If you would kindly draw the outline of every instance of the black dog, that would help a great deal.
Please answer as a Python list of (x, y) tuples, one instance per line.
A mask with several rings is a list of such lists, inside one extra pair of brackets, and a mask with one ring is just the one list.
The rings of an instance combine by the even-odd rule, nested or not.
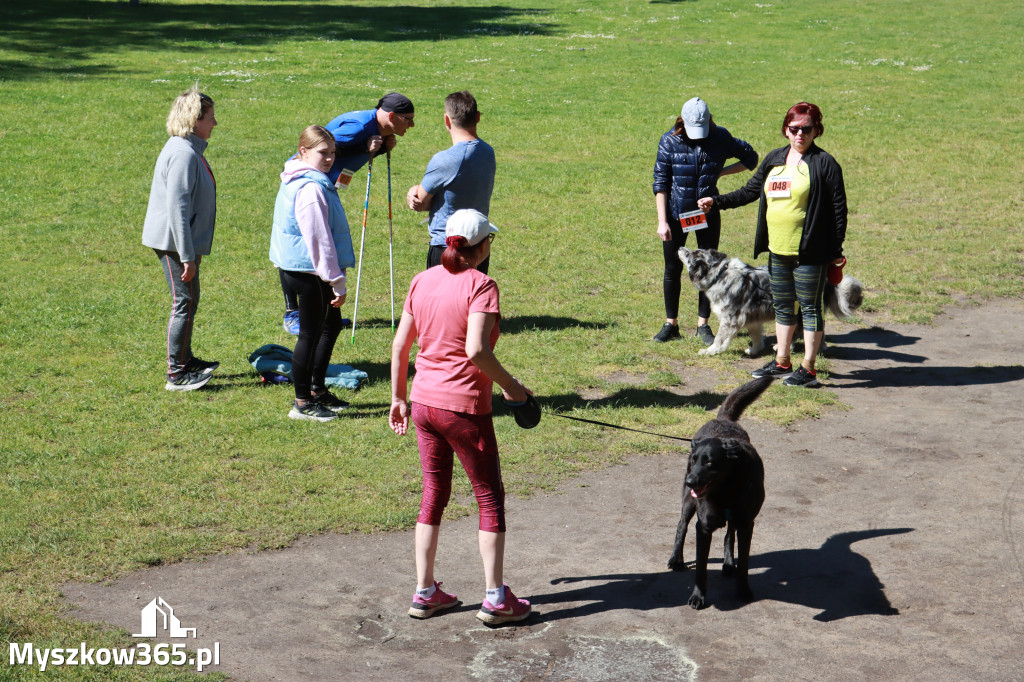
[[(684, 571), (683, 547), (689, 521), (697, 513), (696, 572), (694, 590), (687, 603), (693, 608), (700, 609), (705, 605), (709, 551), (713, 531), (727, 525), (724, 547), (723, 574), (728, 575), (735, 571), (737, 596), (746, 602), (754, 598), (748, 583), (748, 566), (754, 522), (765, 498), (763, 463), (744, 429), (736, 422), (744, 410), (760, 396), (772, 381), (769, 376), (748, 382), (728, 395), (715, 418), (701, 427), (693, 437), (682, 495), (682, 511), (668, 568)], [(734, 541), (737, 534), (739, 541), (738, 562), (734, 557)]]

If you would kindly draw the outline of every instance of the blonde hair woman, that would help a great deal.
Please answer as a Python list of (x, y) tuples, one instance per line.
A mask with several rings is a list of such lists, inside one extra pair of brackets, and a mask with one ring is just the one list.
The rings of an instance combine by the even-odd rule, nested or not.
[(141, 242), (154, 250), (163, 267), (164, 275), (171, 292), (172, 304), (167, 330), (167, 377), (165, 388), (172, 391), (187, 391), (202, 388), (220, 363), (204, 361), (192, 354), (191, 340), (200, 294), (199, 270), (201, 257), (211, 252), (216, 213), (216, 183), (210, 167), (203, 155), (216, 122), (213, 100), (194, 87), (176, 98), (167, 117), (166, 128), (170, 137), (157, 158)]

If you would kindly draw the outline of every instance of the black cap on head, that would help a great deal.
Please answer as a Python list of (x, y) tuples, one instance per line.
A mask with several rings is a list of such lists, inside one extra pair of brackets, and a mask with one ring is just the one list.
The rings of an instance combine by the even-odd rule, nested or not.
[(410, 99), (396, 92), (393, 92), (386, 95), (379, 100), (377, 107), (387, 112), (392, 112), (402, 114), (414, 114), (414, 106)]

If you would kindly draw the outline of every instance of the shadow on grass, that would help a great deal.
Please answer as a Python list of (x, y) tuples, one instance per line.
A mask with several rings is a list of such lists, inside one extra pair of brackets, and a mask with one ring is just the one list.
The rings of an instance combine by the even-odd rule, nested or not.
[(826, 338), (829, 343), (846, 344), (872, 344), (880, 348), (890, 348), (900, 346), (913, 345), (922, 337), (902, 335), (898, 332), (875, 326), (870, 328), (857, 329), (841, 334), (833, 334), (826, 331)]
[(509, 7), (504, 5), (431, 7), (373, 4), (330, 6), (315, 2), (296, 4), (256, 1), (248, 3), (171, 4), (143, 3), (139, 6), (91, 0), (51, 0), (33, 3), (0, 3), (0, 23), (3, 27), (4, 49), (22, 57), (0, 61), (0, 77), (7, 79), (27, 79), (72, 71), (96, 75), (117, 71), (116, 64), (88, 64), (96, 53), (175, 49), (213, 47), (222, 42), (250, 48), (292, 39), (313, 40), (402, 42), (443, 40), (486, 35), (550, 34), (552, 28), (547, 10)]
[(527, 331), (547, 331), (562, 330), (572, 328), (579, 328), (587, 330), (606, 330), (611, 324), (604, 322), (588, 322), (569, 317), (564, 317), (544, 315), (535, 316), (519, 316), (503, 318), (500, 323), (500, 329), (503, 334), (515, 334)]
[[(852, 550), (852, 545), (858, 541), (911, 532), (911, 527), (846, 532), (831, 536), (818, 549), (795, 549), (752, 555), (750, 582), (755, 598), (796, 604), (820, 611), (813, 620), (828, 622), (861, 615), (899, 615), (884, 593), (884, 585), (875, 574), (868, 559)], [(552, 581), (552, 585), (593, 582), (600, 584), (564, 591), (530, 595), (531, 602), (538, 606), (563, 606), (554, 610), (542, 609), (536, 619), (542, 623), (584, 617), (619, 609), (644, 611), (686, 606), (693, 584), (691, 572), (660, 571), (649, 573), (616, 574), (559, 578)], [(745, 604), (734, 596), (734, 579), (714, 570), (709, 575), (708, 594), (710, 606), (725, 611), (742, 608)], [(666, 561), (670, 550), (670, 537), (666, 536)], [(708, 563), (722, 563), (720, 559)]]
[[(686, 440), (691, 434), (677, 435), (654, 432), (650, 430), (615, 424), (611, 422), (604, 423), (587, 408), (616, 407), (697, 407), (706, 411), (717, 409), (724, 399), (726, 395), (704, 391), (687, 396), (681, 396), (665, 390), (626, 388), (606, 397), (589, 401), (576, 394), (566, 394), (550, 396), (536, 396), (543, 413), (542, 422), (564, 424), (568, 421), (594, 422), (594, 427), (621, 429), (634, 433), (638, 432), (674, 440)], [(495, 416), (510, 416), (513, 412), (499, 400), (495, 400), (493, 410)], [(562, 417), (557, 413), (566, 413)]]
[(845, 373), (832, 372), (829, 377), (843, 380), (842, 387), (868, 388), (887, 387), (950, 387), (997, 384), (1018, 381), (1024, 378), (1024, 365), (990, 367), (943, 367), (937, 366), (915, 367), (894, 367), (871, 369), (860, 369)]

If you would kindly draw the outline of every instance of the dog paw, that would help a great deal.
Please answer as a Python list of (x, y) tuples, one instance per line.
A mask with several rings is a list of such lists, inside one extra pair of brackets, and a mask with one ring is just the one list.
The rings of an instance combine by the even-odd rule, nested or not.
[(668, 561), (668, 568), (674, 571), (682, 571), (687, 570), (687, 563), (683, 560), (677, 560), (673, 558)]
[(712, 346), (699, 350), (698, 353), (700, 355), (716, 355), (724, 351), (721, 349), (717, 349)]
[(695, 610), (701, 610), (704, 606), (704, 596), (700, 594), (695, 590), (691, 596), (688, 601), (689, 606)]

